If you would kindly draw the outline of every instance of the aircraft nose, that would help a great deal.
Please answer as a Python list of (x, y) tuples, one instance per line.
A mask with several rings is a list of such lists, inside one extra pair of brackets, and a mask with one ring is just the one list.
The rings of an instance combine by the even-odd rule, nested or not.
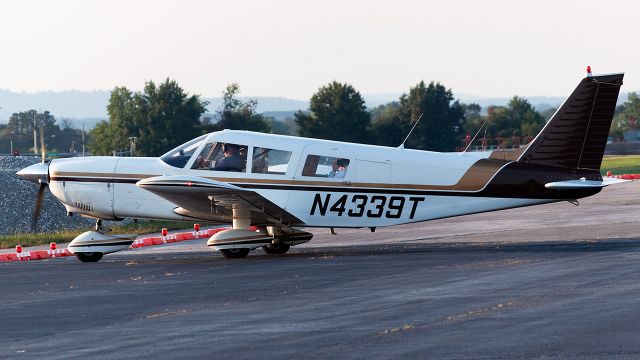
[(36, 183), (48, 183), (48, 171), (49, 163), (38, 163), (27, 167), (17, 172), (16, 174), (26, 180)]

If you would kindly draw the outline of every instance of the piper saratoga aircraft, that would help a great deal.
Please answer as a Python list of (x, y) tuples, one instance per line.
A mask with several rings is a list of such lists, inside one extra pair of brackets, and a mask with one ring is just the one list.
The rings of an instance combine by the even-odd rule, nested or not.
[(232, 223), (232, 228), (216, 233), (206, 244), (229, 258), (244, 258), (252, 249), (263, 248), (267, 254), (283, 254), (291, 247), (311, 240), (312, 234), (302, 229), (309, 227), (338, 228), (374, 228), (561, 201), (572, 201), (596, 194), (605, 186), (623, 181), (600, 176), (600, 166), (623, 76), (618, 74), (592, 76), (589, 72), (533, 141), (520, 149), (485, 152), (444, 153), (312, 139), (242, 131), (225, 130), (204, 135), (186, 143), (157, 158), (91, 157), (57, 159), (28, 167), (18, 172), (19, 176), (40, 184), (34, 219), (38, 215), (46, 186), (61, 201), (69, 214), (77, 213), (97, 219), (95, 230), (80, 235), (68, 245), (81, 261), (97, 261), (105, 254), (125, 249), (133, 242), (132, 238), (112, 236), (102, 227), (102, 221), (135, 218)]

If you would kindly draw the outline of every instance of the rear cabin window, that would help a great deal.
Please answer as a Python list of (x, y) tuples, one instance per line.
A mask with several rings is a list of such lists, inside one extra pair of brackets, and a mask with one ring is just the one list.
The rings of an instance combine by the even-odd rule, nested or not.
[(344, 178), (346, 175), (350, 161), (349, 159), (316, 155), (308, 155), (303, 168), (302, 175), (312, 177), (340, 178)]
[(282, 150), (273, 149), (257, 147), (254, 146), (252, 160), (252, 173), (271, 174), (284, 175), (287, 170), (291, 156), (291, 152)]
[(247, 149), (246, 145), (227, 143), (213, 142), (205, 145), (193, 164), (192, 169), (237, 172), (246, 172)]

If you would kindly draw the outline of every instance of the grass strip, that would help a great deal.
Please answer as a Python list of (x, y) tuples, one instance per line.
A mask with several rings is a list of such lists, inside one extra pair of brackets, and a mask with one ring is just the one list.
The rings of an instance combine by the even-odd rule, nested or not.
[(608, 172), (606, 171), (611, 171), (613, 175), (630, 174), (640, 174), (640, 155), (619, 155), (617, 156), (606, 156), (603, 160), (601, 167), (601, 171), (604, 176)]

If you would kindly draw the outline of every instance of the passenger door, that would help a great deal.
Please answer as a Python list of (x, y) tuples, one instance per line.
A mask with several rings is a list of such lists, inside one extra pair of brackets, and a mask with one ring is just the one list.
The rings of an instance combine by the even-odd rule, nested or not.
[[(307, 223), (317, 226), (326, 226), (344, 223), (346, 227), (350, 219), (343, 212), (348, 210), (334, 212), (326, 211), (320, 216), (316, 213), (311, 211), (314, 203), (319, 199), (325, 204), (350, 192), (357, 178), (357, 161), (354, 153), (337, 146), (308, 145), (304, 148), (293, 177), (292, 186), (287, 203), (286, 210)], [(337, 159), (349, 160), (343, 175), (331, 176), (332, 162)]]

